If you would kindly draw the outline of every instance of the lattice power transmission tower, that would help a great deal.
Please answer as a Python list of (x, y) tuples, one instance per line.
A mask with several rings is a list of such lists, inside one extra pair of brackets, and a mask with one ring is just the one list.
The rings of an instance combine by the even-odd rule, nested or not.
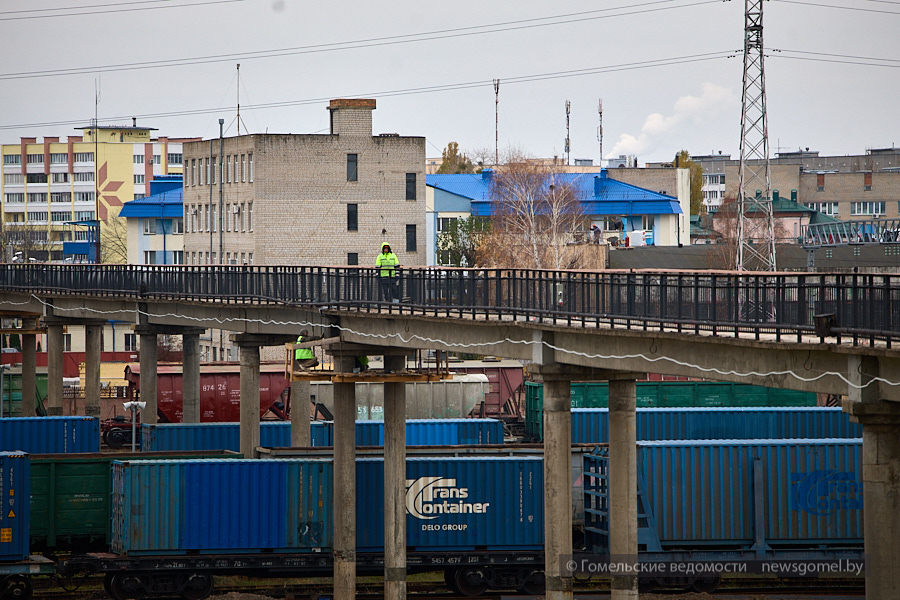
[(763, 42), (763, 0), (745, 0), (745, 32), (743, 66), (743, 79), (738, 208), (736, 269), (742, 270), (776, 271), (774, 216), (770, 181)]

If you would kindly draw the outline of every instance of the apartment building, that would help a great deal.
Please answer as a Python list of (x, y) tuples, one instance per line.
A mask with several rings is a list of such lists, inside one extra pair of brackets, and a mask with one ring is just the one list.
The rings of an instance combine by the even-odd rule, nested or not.
[(184, 248), (186, 265), (214, 263), (264, 265), (295, 264), (336, 265), (373, 265), (383, 240), (389, 242), (403, 265), (425, 265), (425, 138), (388, 133), (373, 135), (372, 121), (375, 99), (338, 99), (330, 101), (330, 131), (326, 134), (251, 134), (184, 144)]
[[(99, 221), (101, 237), (110, 232), (110, 219), (116, 217), (124, 202), (144, 197), (150, 181), (161, 175), (182, 173), (182, 138), (150, 137), (154, 128), (133, 126), (92, 126), (80, 128), (83, 135), (67, 137), (21, 138), (18, 144), (2, 144), (2, 179), (0, 183), (0, 236), (4, 260), (11, 260), (19, 252), (18, 259), (64, 260), (63, 242), (87, 241), (91, 233), (89, 228), (74, 228), (68, 224), (74, 221)], [(104, 256), (102, 260), (118, 262), (126, 257)], [(96, 260), (95, 252), (85, 259)]]

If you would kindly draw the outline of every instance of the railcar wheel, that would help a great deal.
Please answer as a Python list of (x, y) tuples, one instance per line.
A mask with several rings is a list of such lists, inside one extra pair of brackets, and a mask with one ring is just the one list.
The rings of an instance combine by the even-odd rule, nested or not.
[(445, 569), (444, 574), (444, 580), (446, 585), (452, 593), (457, 594), (462, 594), (462, 593), (457, 586), (455, 581), (456, 573), (456, 569)]
[(714, 591), (718, 588), (721, 579), (720, 576), (713, 576), (711, 577), (699, 578), (692, 581), (691, 588), (698, 593), (710, 593)]
[(203, 600), (209, 596), (213, 590), (214, 584), (212, 576), (206, 573), (193, 573), (187, 579), (181, 593), (182, 598), (186, 600)]
[(471, 568), (459, 568), (455, 574), (455, 583), (459, 593), (465, 596), (472, 597), (480, 596), (489, 588), (481, 569)]
[(2, 593), (0, 596), (4, 600), (31, 600), (33, 591), (30, 579), (22, 575), (12, 575), (3, 579), (2, 586)]
[(120, 448), (124, 447), (131, 442), (131, 431), (121, 428), (114, 428), (106, 431), (103, 435), (103, 440), (110, 448)]
[(114, 577), (114, 573), (105, 573), (103, 581), (103, 588), (108, 596), (113, 597), (111, 585), (112, 578)]
[(535, 571), (530, 574), (520, 590), (524, 593), (530, 595), (537, 595), (545, 593), (545, 576), (543, 572), (539, 571)]
[(110, 594), (114, 600), (141, 600), (145, 595), (143, 584), (138, 576), (121, 573), (115, 573), (109, 581), (109, 590)]

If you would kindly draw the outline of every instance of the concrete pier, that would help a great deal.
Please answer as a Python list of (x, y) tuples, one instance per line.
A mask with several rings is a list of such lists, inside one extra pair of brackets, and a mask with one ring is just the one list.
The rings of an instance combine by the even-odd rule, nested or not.
[(26, 318), (23, 322), (23, 327), (27, 332), (22, 334), (22, 394), (21, 413), (23, 417), (35, 417), (37, 391), (36, 380), (36, 335), (34, 331), (37, 326), (37, 320)]
[[(355, 599), (356, 583), (356, 468), (355, 464), (356, 452), (356, 410), (355, 383), (333, 383), (334, 401), (334, 512), (333, 561), (334, 600), (351, 600)], [(351, 373), (354, 366), (354, 356), (334, 356), (335, 372)]]
[(260, 442), (260, 351), (258, 345), (239, 343), (240, 369), (240, 450), (245, 458), (257, 458), (257, 448)]
[(571, 411), (570, 382), (567, 377), (550, 377), (545, 374), (543, 394), (544, 470), (544, 511), (546, 600), (571, 600), (573, 596), (573, 575), (565, 565), (572, 555), (572, 493), (571, 470)]
[(290, 412), (291, 424), (291, 447), (306, 447), (311, 445), (310, 396), (311, 385), (309, 381), (292, 381), (290, 389), (291, 397), (291, 408)]
[(64, 349), (63, 326), (59, 321), (52, 324), (48, 323), (47, 347), (48, 359), (48, 367), (47, 386), (48, 394), (46, 404), (47, 416), (63, 416), (63, 376)]
[[(636, 383), (633, 379), (609, 380), (609, 471), (610, 525), (609, 530), (610, 554), (614, 562), (637, 562), (638, 554), (637, 531), (637, 482), (636, 459)], [(611, 577), (611, 600), (630, 600), (638, 598), (638, 583), (636, 575), (621, 575)]]
[[(384, 590), (386, 600), (404, 600), (407, 594), (406, 569), (406, 504), (405, 500), (406, 484), (406, 383), (384, 383), (384, 390), (384, 516), (385, 562), (384, 575), (385, 579)], [(385, 370), (398, 372), (404, 368), (405, 356), (385, 356)]]
[(182, 381), (183, 423), (199, 423), (201, 419), (200, 394), (200, 330), (196, 331), (185, 331), (182, 335), (183, 367)]
[(140, 354), (139, 358), (140, 370), (140, 400), (146, 403), (141, 413), (141, 424), (154, 424), (158, 423), (157, 410), (157, 381), (158, 375), (157, 334), (153, 332), (136, 330), (139, 336), (139, 344)]
[(85, 359), (84, 382), (85, 408), (85, 416), (100, 418), (100, 368), (102, 323), (85, 324)]

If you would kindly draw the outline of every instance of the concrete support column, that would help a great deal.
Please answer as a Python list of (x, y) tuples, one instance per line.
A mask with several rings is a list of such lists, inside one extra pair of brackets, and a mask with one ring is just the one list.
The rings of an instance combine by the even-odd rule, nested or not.
[(102, 326), (98, 324), (86, 324), (85, 329), (85, 359), (84, 382), (85, 406), (85, 416), (100, 418), (100, 375)]
[(141, 412), (141, 424), (154, 424), (158, 423), (157, 414), (157, 380), (158, 376), (157, 345), (157, 335), (154, 333), (140, 332), (139, 337), (140, 393), (140, 400), (146, 403), (145, 407)]
[(46, 408), (48, 416), (63, 416), (63, 371), (64, 351), (63, 328), (62, 324), (50, 324), (48, 328), (47, 344), (48, 360), (48, 369), (47, 384), (48, 394)]
[(290, 388), (291, 400), (290, 414), (291, 422), (291, 447), (307, 447), (311, 445), (310, 398), (310, 393), (311, 385), (309, 381), (293, 381)]
[[(22, 348), (22, 390), (21, 417), (32, 417), (36, 415), (37, 396), (36, 377), (36, 333), (26, 333), (21, 336)], [(38, 322), (34, 319), (23, 319), (23, 326), (24, 330), (35, 330)]]
[(571, 469), (571, 412), (570, 381), (566, 379), (549, 379), (545, 377), (543, 392), (544, 472), (544, 511), (546, 600), (571, 600), (573, 596), (573, 574), (565, 567), (573, 552), (572, 539), (572, 492)]
[(182, 422), (187, 423), (199, 423), (201, 419), (200, 396), (200, 334), (191, 332), (182, 334), (183, 364), (182, 391), (183, 407), (183, 413)]
[[(333, 383), (334, 403), (334, 541), (333, 560), (334, 600), (351, 600), (355, 599), (356, 583), (356, 434), (356, 410), (355, 383)], [(351, 373), (354, 366), (354, 357), (334, 356), (335, 372)]]
[(257, 449), (260, 444), (260, 353), (258, 345), (239, 344), (240, 358), (240, 450), (245, 458), (258, 458)]
[[(406, 505), (405, 501), (406, 487), (406, 383), (384, 383), (384, 417), (385, 421), (384, 454), (384, 494), (385, 584), (384, 591), (386, 600), (404, 600), (407, 594), (406, 569)], [(397, 372), (404, 368), (405, 356), (385, 356), (385, 370)]]
[(871, 425), (863, 423), (863, 493), (866, 570), (866, 599), (871, 600), (884, 600), (900, 598), (900, 507), (900, 425)]
[[(637, 562), (638, 554), (637, 529), (636, 417), (636, 382), (629, 380), (609, 380), (609, 444), (610, 552), (613, 561)], [(639, 598), (637, 577), (633, 575), (611, 577), (611, 600), (627, 600)]]

